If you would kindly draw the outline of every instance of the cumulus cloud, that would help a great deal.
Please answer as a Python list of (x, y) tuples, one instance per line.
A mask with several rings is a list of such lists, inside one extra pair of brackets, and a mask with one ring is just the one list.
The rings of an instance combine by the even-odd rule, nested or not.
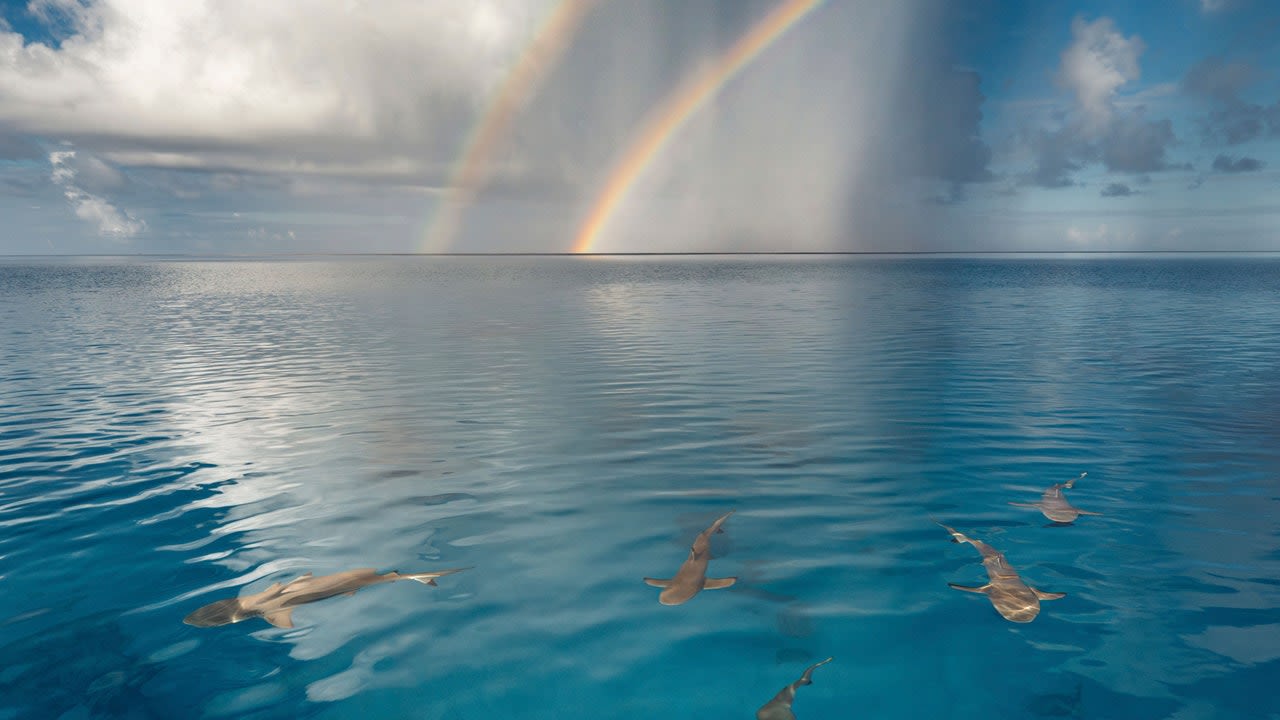
[[(100, 236), (118, 238), (132, 238), (146, 229), (146, 223), (127, 212), (117, 208), (102, 197), (88, 192), (78, 184), (79, 170), (76, 163), (77, 155), (75, 150), (58, 150), (50, 153), (48, 158), (52, 168), (50, 178), (55, 185), (61, 187), (66, 198), (71, 205), (77, 217), (95, 226)], [(84, 165), (89, 169), (90, 178), (109, 169), (94, 158)], [(101, 182), (100, 176), (95, 182)]]
[(1169, 119), (1148, 119), (1144, 105), (1120, 108), (1119, 92), (1124, 85), (1140, 77), (1139, 59), (1146, 46), (1138, 36), (1125, 37), (1108, 17), (1090, 22), (1077, 17), (1072, 24), (1073, 42), (1062, 54), (1058, 80), (1075, 98), (1074, 106), (1060, 117), (1057, 128), (1039, 127), (1024, 135), (1035, 156), (1035, 166), (1023, 178), (1024, 183), (1047, 188), (1067, 187), (1075, 184), (1071, 174), (1090, 164), (1101, 163), (1109, 172), (1139, 174), (1187, 167), (1169, 163), (1166, 151), (1177, 141)]
[(1214, 158), (1212, 166), (1214, 171), (1224, 173), (1238, 173), (1255, 172), (1261, 170), (1264, 166), (1263, 162), (1255, 158), (1243, 156), (1237, 158), (1224, 154), (1220, 154)]
[(1114, 109), (1114, 97), (1121, 86), (1140, 77), (1138, 60), (1146, 46), (1138, 36), (1126, 38), (1116, 28), (1113, 20), (1104, 17), (1089, 23), (1078, 16), (1072, 23), (1073, 42), (1062, 55), (1058, 80), (1075, 93), (1089, 130), (1103, 128), (1110, 122)]
[(1245, 92), (1260, 79), (1260, 75), (1252, 65), (1241, 62), (1228, 62), (1218, 57), (1208, 57), (1191, 68), (1183, 80), (1183, 88), (1188, 94), (1201, 99), (1209, 105), (1210, 111), (1198, 121), (1204, 138), (1207, 142), (1224, 142), (1230, 146), (1267, 136), (1280, 136), (1280, 100), (1270, 104), (1262, 104), (1246, 99)]
[(1100, 192), (1101, 197), (1125, 197), (1137, 194), (1138, 193), (1125, 183), (1114, 182), (1107, 185)]
[(47, 137), (94, 139), (101, 147), (147, 154), (153, 165), (176, 167), (219, 166), (274, 171), (291, 160), (301, 170), (336, 168), (335, 172), (429, 174), (454, 153), (454, 146), (545, 11), (551, 0), (477, 0), (465, 3), (388, 0), (376, 3), (324, 0), (260, 4), (242, 0), (208, 3), (174, 2), (167, 0), (34, 0), (35, 14), (62, 16), (70, 30), (57, 47), (25, 42), (19, 34), (0, 32), (0, 124)]
[(1094, 248), (1119, 249), (1126, 249), (1133, 246), (1137, 240), (1137, 232), (1131, 229), (1114, 227), (1104, 223), (1100, 223), (1094, 228), (1072, 225), (1067, 228), (1065, 233), (1066, 239), (1078, 245), (1087, 246)]

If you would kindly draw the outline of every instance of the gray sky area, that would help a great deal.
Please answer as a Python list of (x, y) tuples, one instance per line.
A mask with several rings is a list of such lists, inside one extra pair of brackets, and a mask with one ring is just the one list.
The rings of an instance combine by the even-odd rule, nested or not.
[(162, 0), (0, 0), (0, 254), (498, 251), (943, 250), (1280, 250), (1280, 25), (1280, 4), (1258, 0), (1172, 0), (1168, 3), (1116, 2), (699, 0), (682, 4), (644, 0), (421, 0), (180, 3)]

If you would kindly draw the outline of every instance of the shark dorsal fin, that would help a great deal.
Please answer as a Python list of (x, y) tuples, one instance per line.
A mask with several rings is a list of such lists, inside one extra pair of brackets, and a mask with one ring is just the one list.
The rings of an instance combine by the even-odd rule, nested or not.
[(281, 628), (293, 628), (294, 626), (291, 618), (292, 608), (286, 608), (263, 615), (264, 619), (272, 625)]
[(292, 580), (281, 588), (282, 593), (283, 592), (297, 591), (296, 584), (313, 576), (312, 572), (307, 572)]

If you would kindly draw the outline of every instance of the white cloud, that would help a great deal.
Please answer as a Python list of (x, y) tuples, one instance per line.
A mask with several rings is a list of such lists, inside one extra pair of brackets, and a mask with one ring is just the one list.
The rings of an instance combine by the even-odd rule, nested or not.
[(448, 159), (456, 153), (457, 140), (537, 26), (552, 0), (381, 0), (301, 0), (294, 2), (131, 0), (33, 0), (32, 9), (45, 17), (64, 16), (74, 30), (57, 48), (25, 43), (19, 34), (0, 31), (0, 123), (49, 138), (114, 138), (120, 151), (150, 152), (156, 164), (180, 167), (224, 164), (248, 170), (267, 162), (270, 172), (295, 157), (302, 170), (334, 161), (367, 164), (401, 173), (414, 161), (429, 168), (431, 158)]
[(1139, 78), (1140, 72), (1138, 60), (1146, 46), (1138, 36), (1126, 38), (1116, 30), (1114, 22), (1109, 18), (1103, 17), (1091, 23), (1077, 17), (1072, 24), (1073, 43), (1062, 54), (1059, 80), (1075, 94), (1089, 127), (1096, 129), (1105, 128), (1110, 122), (1114, 108), (1113, 102), (1117, 91), (1121, 86)]
[[(60, 150), (49, 153), (49, 161), (52, 167), (50, 178), (54, 184), (60, 186), (77, 216), (95, 226), (99, 234), (105, 237), (132, 238), (146, 229), (146, 223), (130, 214), (117, 208), (100, 196), (87, 192), (77, 182), (79, 171), (75, 163), (77, 155), (75, 150)], [(87, 158), (84, 163), (96, 172), (116, 172), (95, 158)]]
[(1102, 249), (1131, 249), (1136, 247), (1137, 234), (1134, 230), (1112, 227), (1105, 223), (1100, 223), (1095, 228), (1081, 227), (1074, 225), (1069, 226), (1065, 233), (1066, 237), (1070, 242), (1087, 249), (1097, 250)]

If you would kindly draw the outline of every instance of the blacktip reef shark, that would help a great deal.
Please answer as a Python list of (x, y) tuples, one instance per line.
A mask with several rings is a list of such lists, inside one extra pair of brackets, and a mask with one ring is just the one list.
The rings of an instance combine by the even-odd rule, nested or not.
[(1064, 483), (1057, 483), (1045, 490), (1039, 502), (1035, 503), (1009, 502), (1012, 506), (1036, 508), (1040, 510), (1045, 517), (1056, 523), (1070, 523), (1082, 515), (1101, 515), (1101, 513), (1083, 510), (1075, 507), (1070, 504), (1062, 493), (1062, 489), (1071, 489), (1078, 480), (1086, 476), (1087, 472)]
[(791, 709), (798, 688), (803, 686), (812, 684), (811, 675), (816, 668), (832, 661), (830, 657), (807, 668), (799, 679), (783, 688), (767, 703), (756, 712), (756, 720), (797, 720)]
[(989, 583), (978, 588), (948, 583), (951, 588), (964, 591), (985, 594), (995, 608), (1004, 618), (1013, 622), (1030, 623), (1040, 612), (1040, 601), (1064, 598), (1066, 593), (1045, 592), (1027, 585), (1007, 561), (1002, 553), (981, 541), (973, 539), (935, 520), (935, 522), (951, 534), (953, 542), (960, 543), (969, 542), (980, 552), (989, 577)]
[(318, 601), (339, 595), (350, 595), (367, 586), (404, 580), (412, 580), (436, 587), (435, 578), (456, 573), (470, 568), (458, 568), (431, 572), (403, 574), (394, 571), (379, 575), (374, 568), (363, 568), (317, 577), (307, 573), (283, 585), (275, 583), (263, 591), (241, 597), (221, 600), (199, 608), (184, 618), (184, 623), (198, 627), (211, 627), (231, 624), (260, 616), (273, 626), (284, 628), (293, 628), (291, 613), (296, 606)]
[(695, 538), (688, 557), (678, 570), (675, 576), (669, 579), (643, 578), (646, 584), (656, 587), (664, 588), (658, 599), (663, 605), (678, 605), (688, 601), (703, 589), (718, 589), (730, 587), (736, 582), (737, 577), (721, 578), (707, 578), (706, 573), (710, 558), (710, 535), (723, 532), (721, 525), (735, 512), (732, 510), (719, 518)]

